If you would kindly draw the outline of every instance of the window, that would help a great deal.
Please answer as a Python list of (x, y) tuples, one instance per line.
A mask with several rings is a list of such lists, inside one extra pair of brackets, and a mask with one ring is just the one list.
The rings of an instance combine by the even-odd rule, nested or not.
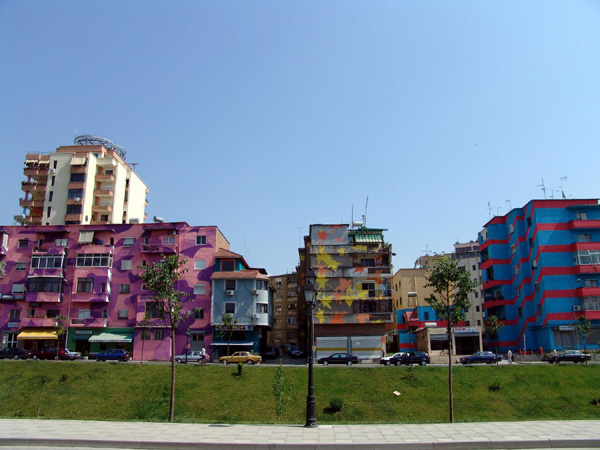
[(206, 243), (206, 236), (202, 235), (197, 235), (196, 238), (196, 245), (205, 245)]
[(71, 173), (70, 176), (70, 182), (73, 183), (81, 183), (85, 181), (85, 173)]
[(235, 290), (236, 288), (236, 280), (225, 280), (225, 290)]
[(282, 337), (282, 333), (280, 332), (275, 332), (274, 335), (275, 335), (275, 339), (279, 341)]
[(585, 287), (598, 287), (598, 280), (596, 279), (585, 279)]
[(9, 314), (9, 318), (12, 319), (20, 319), (20, 314), (21, 310), (15, 309), (11, 309)]
[(203, 284), (199, 285), (194, 285), (193, 292), (194, 295), (205, 295), (205, 285)]
[(226, 261), (221, 261), (221, 271), (234, 271), (234, 261), (230, 260)]
[(474, 292), (474, 296), (475, 298), (479, 298), (479, 296), (478, 292)]
[(516, 246), (517, 248), (516, 244), (512, 244), (514, 245), (511, 245), (511, 254), (513, 254), (513, 256), (516, 252)]
[(236, 307), (236, 303), (234, 302), (225, 302), (225, 313), (228, 314), (235, 314)]
[(130, 285), (128, 284), (120, 284), (119, 287), (119, 294), (130, 294)]
[(481, 326), (481, 320), (477, 320), (477, 326)]
[(578, 242), (590, 242), (592, 241), (592, 237), (591, 234), (580, 234), (576, 237), (578, 238)]
[(276, 305), (275, 308), (275, 313), (277, 314), (281, 314), (282, 310), (282, 306), (280, 305)]
[(89, 309), (79, 309), (77, 312), (77, 317), (80, 319), (89, 319), (91, 316), (91, 310)]
[(282, 297), (280, 292), (276, 292), (275, 297), (276, 300), (280, 300), (281, 298)]
[(83, 189), (69, 189), (67, 198), (69, 199), (73, 199), (77, 198), (81, 199), (83, 196)]
[(18, 242), (18, 249), (27, 249), (29, 244), (29, 240), (27, 239), (20, 239)]
[(164, 338), (164, 330), (155, 330), (154, 333), (154, 340), (163, 340)]
[(55, 242), (55, 246), (58, 246), (67, 247), (68, 243), (68, 241), (66, 238), (62, 238), (60, 239), (56, 239)]
[(132, 268), (132, 260), (122, 260), (121, 263), (121, 270), (131, 270)]
[(37, 278), (30, 278), (28, 281), (28, 286), (29, 292), (60, 292), (61, 279), (57, 277), (41, 277)]
[(286, 318), (286, 323), (289, 325), (297, 324), (297, 319), (296, 317)]
[(600, 250), (582, 250), (580, 251), (574, 252), (574, 265), (585, 265), (600, 264)]
[(77, 285), (77, 292), (80, 293), (89, 293), (93, 292), (94, 279), (91, 277), (80, 277), (82, 278), (78, 278)]
[(527, 226), (530, 227), (532, 223), (531, 217), (528, 217), (526, 220)]
[(257, 304), (256, 307), (256, 312), (259, 313), (268, 313), (268, 305), (266, 304)]
[(128, 317), (128, 310), (126, 309), (119, 309), (118, 312), (118, 319), (127, 319)]
[(513, 233), (514, 229), (514, 225), (512, 224), (510, 224), (509, 227), (509, 233)]
[(34, 255), (36, 256), (32, 256), (31, 263), (31, 268), (35, 269), (40, 268), (38, 269), (53, 268), (61, 268), (63, 264), (63, 259), (62, 255), (38, 255), (40, 256)]
[(476, 312), (480, 312), (480, 306), (478, 305), (476, 305)]
[(575, 215), (575, 220), (588, 220), (588, 216), (587, 212), (576, 212)]
[(18, 271), (25, 271), (27, 267), (27, 263), (25, 262), (16, 262), (15, 265), (15, 270)]
[(163, 236), (161, 239), (162, 246), (163, 245), (174, 245), (175, 243), (175, 236)]
[(53, 199), (53, 191), (49, 191), (48, 201), (51, 202)]
[(476, 271), (476, 265), (472, 265), (472, 271)]
[(193, 318), (196, 319), (204, 319), (204, 310), (200, 309), (195, 309), (193, 313)]
[(375, 266), (375, 262), (373, 258), (369, 258), (365, 259), (361, 259), (361, 266), (368, 267), (373, 267)]
[(430, 312), (426, 311), (424, 313), (424, 320), (427, 321), (429, 320), (429, 313)]
[(152, 318), (158, 318), (160, 317), (158, 305), (154, 302), (147, 302), (145, 306), (145, 313), (147, 317)]
[(51, 179), (51, 186), (55, 186), (55, 184), (56, 176), (52, 176)]
[(81, 214), (82, 210), (82, 206), (80, 205), (67, 205), (66, 214)]
[(518, 307), (518, 316), (521, 317), (522, 317), (522, 307)]
[(468, 326), (466, 327), (470, 326), (470, 321), (466, 320), (468, 321), (465, 321), (465, 326)]
[(206, 261), (204, 260), (195, 260), (194, 263), (194, 269), (197, 270), (202, 270), (206, 268)]
[(102, 318), (108, 318), (108, 311), (107, 309), (103, 309), (101, 315)]
[(35, 309), (29, 309), (28, 312), (27, 317), (29, 318), (33, 318), (35, 315)]
[(535, 292), (539, 292), (540, 290), (540, 286), (539, 282), (537, 283), (534, 284), (535, 290)]
[(151, 338), (151, 334), (149, 330), (143, 330), (141, 334), (141, 339), (144, 340), (150, 340)]
[(107, 222), (109, 220), (109, 216), (106, 214), (102, 214), (100, 217), (100, 221), (103, 222)]
[(76, 262), (77, 267), (112, 267), (112, 255), (108, 254), (81, 254), (77, 255)]
[(126, 247), (133, 247), (133, 246), (135, 242), (135, 238), (131, 237), (128, 237), (123, 239), (123, 246)]
[(296, 311), (297, 309), (297, 304), (295, 303), (291, 303), (287, 305), (287, 310), (290, 311)]

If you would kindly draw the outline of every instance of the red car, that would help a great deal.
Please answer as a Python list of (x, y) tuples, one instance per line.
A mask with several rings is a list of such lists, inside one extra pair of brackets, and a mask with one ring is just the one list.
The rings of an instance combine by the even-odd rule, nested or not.
[(54, 347), (46, 347), (39, 350), (31, 350), (31, 358), (35, 360), (39, 359), (52, 360), (50, 359), (59, 360), (57, 359), (65, 360), (69, 360), (70, 358), (69, 354), (64, 348), (60, 348), (60, 349), (57, 355), (57, 349)]

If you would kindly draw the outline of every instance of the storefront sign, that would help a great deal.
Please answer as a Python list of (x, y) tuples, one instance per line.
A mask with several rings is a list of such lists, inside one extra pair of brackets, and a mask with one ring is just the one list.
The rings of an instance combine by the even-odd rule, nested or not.
[(93, 333), (93, 331), (91, 330), (76, 330), (75, 333), (75, 335), (92, 335)]
[(574, 331), (574, 327), (572, 326), (563, 325), (558, 327), (559, 331)]
[(19, 323), (20, 322), (8, 322), (7, 325), (8, 328), (17, 328)]
[[(253, 327), (252, 325), (235, 325), (235, 326), (231, 328), (235, 331), (250, 331), (254, 328)], [(220, 331), (221, 327), (220, 326), (216, 326), (215, 329), (218, 331)]]
[(458, 327), (454, 328), (454, 334), (471, 334), (475, 333), (476, 334), (480, 332), (479, 327)]
[(424, 325), (425, 327), (432, 328), (437, 327), (437, 323), (435, 322), (425, 322)]

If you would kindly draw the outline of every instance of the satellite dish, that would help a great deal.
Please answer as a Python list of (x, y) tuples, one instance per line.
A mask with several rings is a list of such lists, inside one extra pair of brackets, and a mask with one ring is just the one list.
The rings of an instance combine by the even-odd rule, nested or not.
[(163, 223), (164, 221), (164, 219), (163, 218), (158, 216), (154, 216), (153, 219), (154, 222), (159, 223)]

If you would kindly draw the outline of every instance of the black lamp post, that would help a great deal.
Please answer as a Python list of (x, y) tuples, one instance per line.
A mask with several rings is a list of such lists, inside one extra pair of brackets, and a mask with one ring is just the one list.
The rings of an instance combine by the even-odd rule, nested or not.
[(308, 372), (308, 392), (306, 404), (306, 421), (305, 426), (310, 428), (317, 427), (315, 409), (315, 399), (313, 385), (313, 374), (314, 354), (313, 350), (314, 338), (314, 329), (313, 312), (316, 301), (316, 292), (311, 279), (307, 278), (304, 288), (304, 295), (308, 310), (309, 326)]
[(191, 333), (189, 327), (186, 331), (186, 338), (187, 336), (186, 343), (186, 364), (188, 363), (189, 345), (189, 341)]

